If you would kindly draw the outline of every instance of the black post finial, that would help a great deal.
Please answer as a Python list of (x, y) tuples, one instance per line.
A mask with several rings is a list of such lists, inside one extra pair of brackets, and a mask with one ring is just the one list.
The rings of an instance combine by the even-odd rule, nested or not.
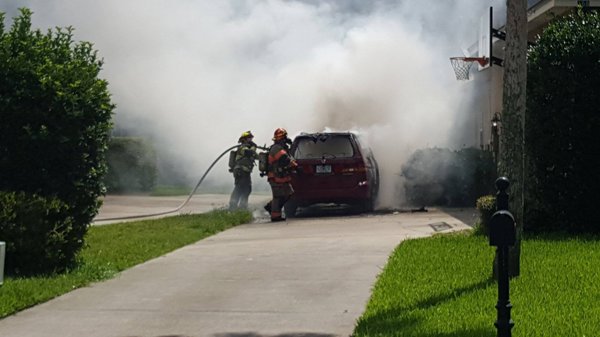
[(495, 182), (496, 188), (501, 191), (506, 191), (510, 185), (510, 182), (508, 178), (504, 176), (497, 178)]
[(510, 185), (510, 181), (505, 177), (499, 177), (495, 182), (496, 187), (498, 190), (496, 200), (497, 210), (508, 210), (509, 200), (509, 195), (507, 192), (507, 190)]

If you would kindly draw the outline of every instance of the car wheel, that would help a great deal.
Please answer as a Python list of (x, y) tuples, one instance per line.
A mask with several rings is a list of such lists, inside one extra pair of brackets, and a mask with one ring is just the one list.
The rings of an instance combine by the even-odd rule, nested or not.
[(368, 199), (364, 201), (363, 206), (363, 210), (366, 212), (372, 212), (374, 209), (374, 202), (373, 198), (368, 198)]
[(296, 203), (290, 200), (291, 201), (286, 202), (284, 206), (284, 211), (287, 218), (291, 218), (295, 217), (298, 206)]

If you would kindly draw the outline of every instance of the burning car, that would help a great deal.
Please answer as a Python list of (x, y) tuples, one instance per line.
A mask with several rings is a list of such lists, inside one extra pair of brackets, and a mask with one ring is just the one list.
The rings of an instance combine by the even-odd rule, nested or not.
[(297, 174), (293, 175), (291, 182), (295, 192), (291, 199), (285, 205), (286, 216), (293, 217), (298, 208), (323, 203), (347, 204), (365, 211), (372, 211), (378, 193), (379, 185), (379, 172), (378, 165), (371, 150), (363, 144), (357, 134), (350, 132), (325, 132), (321, 133), (303, 133), (295, 137), (289, 151), (299, 164)]

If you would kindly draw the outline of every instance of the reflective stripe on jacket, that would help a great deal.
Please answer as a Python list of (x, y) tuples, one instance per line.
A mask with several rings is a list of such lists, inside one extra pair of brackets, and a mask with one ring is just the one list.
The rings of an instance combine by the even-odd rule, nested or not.
[(255, 164), (254, 161), (259, 158), (256, 152), (256, 145), (253, 143), (242, 143), (236, 152), (235, 163), (233, 170), (238, 171), (251, 172)]
[(288, 152), (286, 148), (278, 143), (276, 143), (271, 146), (269, 153), (268, 160), (269, 164), (268, 177), (268, 181), (278, 183), (286, 183), (291, 181), (291, 172), (297, 165), (295, 161)]

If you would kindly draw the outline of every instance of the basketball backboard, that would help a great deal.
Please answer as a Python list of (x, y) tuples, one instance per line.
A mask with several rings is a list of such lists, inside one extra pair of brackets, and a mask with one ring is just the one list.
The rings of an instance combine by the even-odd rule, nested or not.
[(479, 64), (478, 68), (480, 71), (489, 68), (492, 64), (492, 41), (493, 7), (489, 7), (485, 12), (480, 18), (479, 38), (478, 45), (478, 57), (485, 58), (489, 61), (483, 65)]

